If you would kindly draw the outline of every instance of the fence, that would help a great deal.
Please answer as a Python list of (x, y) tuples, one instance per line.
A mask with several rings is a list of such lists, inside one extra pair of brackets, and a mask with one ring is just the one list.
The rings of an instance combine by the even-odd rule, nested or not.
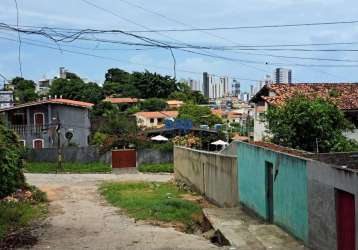
[(201, 151), (180, 147), (174, 147), (174, 164), (175, 178), (184, 182), (191, 186), (199, 192), (207, 197), (208, 199), (222, 207), (233, 207), (237, 205), (239, 200), (238, 189), (237, 166), (237, 157), (218, 154), (216, 153)]
[[(112, 156), (110, 151), (105, 153), (100, 153), (97, 147), (93, 146), (87, 147), (68, 147), (64, 148), (62, 153), (63, 157), (63, 161), (68, 162), (72, 162), (87, 163), (94, 162), (98, 161), (106, 163), (111, 164), (112, 160)], [(173, 163), (173, 151), (163, 151), (152, 149), (139, 149), (137, 152), (137, 165), (148, 163)], [(58, 158), (58, 152), (56, 148), (44, 148), (42, 149), (29, 149), (27, 156), (27, 160), (35, 162), (56, 162)]]

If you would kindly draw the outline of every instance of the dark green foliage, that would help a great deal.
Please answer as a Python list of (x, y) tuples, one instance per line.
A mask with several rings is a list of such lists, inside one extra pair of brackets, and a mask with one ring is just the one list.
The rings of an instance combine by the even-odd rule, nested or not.
[(14, 85), (14, 90), (15, 100), (19, 103), (24, 103), (32, 101), (34, 101), (40, 97), (35, 93), (36, 85), (34, 81), (30, 80), (25, 80), (24, 78), (20, 77), (16, 77), (12, 80), (12, 84)]
[(91, 111), (91, 115), (95, 117), (97, 116), (101, 116), (107, 112), (110, 112), (118, 110), (118, 108), (116, 106), (109, 102), (105, 101), (102, 101), (93, 106), (93, 107)]
[(191, 102), (195, 104), (206, 104), (208, 103), (208, 99), (199, 91), (194, 91), (185, 83), (179, 83), (178, 86), (178, 91), (176, 91), (170, 94), (169, 99), (173, 99), (182, 101), (187, 102)]
[(312, 100), (303, 96), (296, 96), (280, 107), (271, 107), (266, 114), (266, 119), (268, 122), (268, 129), (272, 136), (272, 142), (281, 145), (313, 152), (316, 151), (316, 139), (318, 139), (319, 152), (344, 151), (350, 151), (358, 148), (356, 144), (346, 139), (342, 134), (342, 132), (352, 128), (352, 125), (345, 119), (344, 115), (332, 102), (318, 98)]
[(84, 81), (79, 78), (67, 79), (63, 79), (59, 78), (59, 79), (54, 80), (51, 86), (49, 94), (53, 96), (57, 95), (58, 98), (62, 95), (63, 98), (94, 103), (99, 103), (104, 97), (102, 92), (102, 88), (95, 83), (92, 82), (88, 83), (82, 82)]
[(129, 73), (120, 69), (113, 68), (115, 69), (109, 69), (105, 76), (106, 78), (105, 82), (103, 86), (103, 90), (106, 96), (111, 95), (119, 95), (125, 97), (131, 97), (144, 98), (144, 99), (156, 97), (159, 98), (167, 98), (170, 94), (178, 89), (177, 85), (175, 80), (168, 76), (162, 76), (156, 73), (150, 73), (149, 71), (141, 72), (137, 72)]
[(15, 133), (4, 126), (0, 122), (0, 198), (4, 197), (14, 192), (25, 185), (25, 179), (22, 171), (23, 167), (22, 157), (23, 155), (23, 147), (19, 144), (18, 139)]
[(212, 114), (210, 108), (205, 106), (200, 106), (193, 104), (186, 104), (179, 108), (179, 114), (178, 118), (187, 119), (193, 120), (192, 121), (194, 125), (207, 125), (212, 126), (215, 124), (220, 124), (222, 123), (222, 119), (216, 115)]
[(167, 107), (167, 103), (163, 99), (155, 98), (149, 98), (140, 103), (140, 109), (146, 111), (162, 111), (166, 109)]

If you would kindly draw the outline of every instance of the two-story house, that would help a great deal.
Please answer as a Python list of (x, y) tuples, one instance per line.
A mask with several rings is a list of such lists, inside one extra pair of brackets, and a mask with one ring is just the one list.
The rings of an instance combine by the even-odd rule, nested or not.
[(298, 83), (294, 84), (272, 84), (266, 85), (256, 93), (256, 95), (252, 98), (250, 102), (254, 103), (254, 141), (261, 141), (266, 135), (266, 124), (263, 119), (263, 114), (267, 111), (270, 106), (277, 106), (281, 105), (290, 98), (296, 95), (315, 96), (323, 98), (327, 98), (335, 102), (338, 108), (345, 114), (346, 118), (354, 124), (356, 128), (354, 131), (346, 133), (345, 136), (351, 139), (354, 139), (358, 141), (358, 83)]
[(165, 125), (164, 124), (165, 119), (170, 119), (174, 120), (178, 115), (178, 111), (155, 111), (153, 112), (139, 112), (135, 114), (136, 119), (138, 127), (143, 128), (159, 128)]
[(26, 103), (6, 108), (0, 109), (0, 113), (8, 127), (12, 129), (19, 135), (20, 139), (24, 145), (29, 148), (48, 148), (57, 147), (58, 135), (60, 136), (61, 145), (65, 145), (70, 143), (82, 147), (88, 146), (88, 139), (90, 135), (90, 130), (91, 126), (89, 116), (89, 110), (93, 105), (92, 103), (70, 100), (62, 99), (49, 99)]

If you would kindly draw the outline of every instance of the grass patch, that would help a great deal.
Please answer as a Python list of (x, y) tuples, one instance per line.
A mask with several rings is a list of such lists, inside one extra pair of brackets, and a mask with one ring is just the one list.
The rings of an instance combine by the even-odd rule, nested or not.
[(186, 194), (186, 192), (179, 190), (174, 184), (168, 183), (155, 183), (133, 182), (128, 182), (126, 183), (104, 183), (100, 188), (101, 194), (106, 198), (108, 202), (117, 207), (121, 207), (132, 217), (139, 220), (152, 220), (166, 222), (180, 222), (188, 226), (193, 223), (193, 218), (202, 214), (202, 210), (200, 206), (193, 202), (181, 199), (181, 195)]
[(154, 173), (163, 172), (173, 173), (174, 171), (174, 164), (170, 163), (163, 163), (161, 164), (144, 164), (140, 165), (138, 169), (139, 169), (140, 172), (150, 172)]
[(35, 187), (33, 186), (27, 188), (32, 194), (31, 199), (18, 200), (18, 198), (14, 199), (18, 201), (12, 201), (0, 200), (0, 248), (1, 248), (3, 241), (10, 232), (14, 232), (20, 229), (23, 229), (28, 227), (31, 221), (43, 217), (47, 214), (47, 199), (46, 194)]
[[(100, 173), (111, 172), (112, 170), (110, 165), (105, 163), (97, 162), (84, 164), (80, 163), (76, 163), (67, 162), (63, 163), (62, 162), (63, 170), (59, 170), (59, 172), (82, 173)], [(45, 162), (28, 162), (25, 166), (25, 170), (30, 173), (55, 173), (57, 168), (57, 163)]]

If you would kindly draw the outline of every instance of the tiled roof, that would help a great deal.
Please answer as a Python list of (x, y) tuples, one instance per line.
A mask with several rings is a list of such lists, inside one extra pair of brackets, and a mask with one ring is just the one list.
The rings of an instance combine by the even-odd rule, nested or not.
[(298, 94), (301, 94), (309, 96), (313, 96), (330, 99), (342, 110), (353, 110), (358, 109), (358, 84), (354, 83), (301, 83), (297, 84), (272, 84), (268, 86), (264, 86), (276, 94), (273, 96), (261, 96), (261, 98), (268, 102), (271, 105), (281, 105), (288, 99)]
[(156, 111), (152, 112), (139, 112), (134, 115), (139, 116), (141, 116), (147, 118), (163, 118), (172, 117), (174, 118), (178, 116), (178, 112), (176, 111)]
[(13, 110), (17, 109), (31, 106), (35, 106), (45, 104), (59, 104), (63, 105), (80, 107), (85, 108), (91, 108), (94, 104), (86, 102), (72, 100), (68, 99), (58, 98), (57, 99), (53, 99), (41, 100), (33, 102), (30, 102), (18, 105), (15, 106), (2, 109), (0, 109), (0, 113), (1, 112), (9, 110)]
[(111, 102), (113, 104), (120, 104), (133, 103), (137, 103), (140, 101), (136, 98), (129, 98), (131, 97), (125, 98), (121, 98), (109, 97), (105, 97), (107, 98), (103, 101)]
[(183, 103), (183, 101), (175, 100), (168, 100), (167, 103), (169, 105), (182, 105)]

